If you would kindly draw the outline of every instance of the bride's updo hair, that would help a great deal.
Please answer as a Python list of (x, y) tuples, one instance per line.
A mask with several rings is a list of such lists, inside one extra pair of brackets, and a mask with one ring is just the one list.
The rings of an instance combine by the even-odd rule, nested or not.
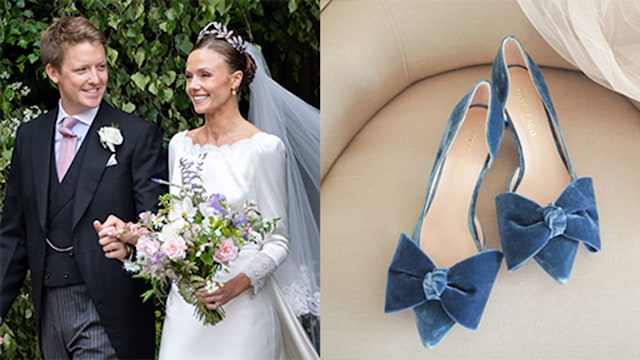
[(194, 49), (209, 49), (218, 53), (223, 57), (231, 72), (242, 71), (243, 77), (237, 93), (238, 97), (243, 92), (254, 79), (256, 70), (256, 64), (250, 55), (246, 50), (246, 45), (240, 36), (236, 35), (232, 35), (234, 31), (229, 31), (218, 23), (210, 23), (201, 31), (195, 44)]

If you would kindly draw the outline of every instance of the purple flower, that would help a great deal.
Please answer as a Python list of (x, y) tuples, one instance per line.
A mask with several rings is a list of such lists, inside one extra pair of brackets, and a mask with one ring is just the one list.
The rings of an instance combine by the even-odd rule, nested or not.
[(210, 196), (210, 206), (214, 209), (214, 213), (217, 214), (221, 214), (225, 212), (225, 207), (223, 204), (227, 202), (227, 201), (226, 197), (222, 194), (214, 194)]
[(235, 227), (239, 228), (248, 223), (244, 216), (241, 214), (236, 214), (233, 219), (233, 224), (234, 222)]

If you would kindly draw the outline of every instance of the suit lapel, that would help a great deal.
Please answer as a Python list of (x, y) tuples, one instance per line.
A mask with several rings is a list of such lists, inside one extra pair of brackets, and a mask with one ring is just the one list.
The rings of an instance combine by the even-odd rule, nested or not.
[[(46, 113), (39, 122), (36, 128), (33, 140), (31, 145), (32, 149), (31, 155), (32, 159), (31, 163), (33, 167), (31, 172), (35, 175), (33, 178), (35, 189), (37, 205), (38, 219), (39, 223), (43, 230), (46, 229), (48, 203), (50, 166), (52, 166), (51, 161), (53, 149), (53, 142), (55, 127), (55, 121), (58, 112), (57, 108)], [(38, 176), (34, 174), (44, 174), (48, 176)]]
[(98, 131), (101, 127), (109, 125), (117, 119), (108, 119), (112, 109), (103, 101), (82, 145), (86, 147), (77, 184), (74, 207), (72, 217), (72, 229), (74, 229), (85, 212), (95, 193), (97, 187), (103, 175), (108, 158), (111, 154), (109, 150), (102, 147), (98, 134)]

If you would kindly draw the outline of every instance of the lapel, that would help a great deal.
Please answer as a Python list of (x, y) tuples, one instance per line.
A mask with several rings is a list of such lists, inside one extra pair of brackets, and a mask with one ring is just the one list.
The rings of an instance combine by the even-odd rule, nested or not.
[(53, 110), (49, 111), (38, 121), (32, 141), (32, 149), (31, 153), (32, 159), (31, 163), (33, 167), (32, 171), (35, 188), (38, 218), (39, 223), (44, 232), (46, 225), (48, 204), (49, 182), (49, 176), (37, 176), (34, 174), (50, 174), (50, 170), (53, 147), (53, 142), (55, 127), (55, 121), (58, 111), (57, 107)]
[(103, 175), (107, 161), (111, 154), (109, 150), (102, 147), (99, 137), (98, 131), (101, 127), (110, 125), (118, 120), (110, 116), (113, 112), (111, 107), (104, 101), (102, 101), (100, 108), (87, 134), (82, 146), (86, 146), (84, 157), (82, 159), (81, 170), (78, 178), (72, 216), (72, 231), (76, 227), (80, 219), (85, 212), (89, 204), (93, 198), (97, 187)]

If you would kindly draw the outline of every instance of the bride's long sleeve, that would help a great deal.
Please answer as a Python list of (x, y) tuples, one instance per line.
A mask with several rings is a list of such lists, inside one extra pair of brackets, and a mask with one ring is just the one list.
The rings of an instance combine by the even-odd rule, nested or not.
[(276, 137), (274, 141), (270, 141), (262, 146), (256, 164), (254, 181), (256, 200), (258, 208), (263, 218), (267, 219), (280, 218), (274, 231), (265, 237), (261, 250), (243, 271), (250, 279), (254, 292), (259, 291), (268, 276), (272, 275), (280, 264), (285, 260), (289, 252), (287, 192), (286, 161), (286, 155), (284, 144)]

